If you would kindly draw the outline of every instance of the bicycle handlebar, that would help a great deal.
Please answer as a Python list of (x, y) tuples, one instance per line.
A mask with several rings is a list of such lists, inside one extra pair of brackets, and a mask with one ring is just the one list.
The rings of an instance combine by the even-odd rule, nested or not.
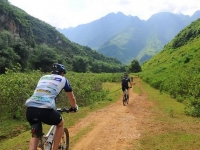
[(77, 112), (78, 110), (78, 105), (76, 105), (76, 109), (74, 110), (75, 109), (71, 110), (70, 110), (72, 107), (70, 109), (64, 108), (66, 107), (58, 108), (57, 107), (57, 111), (60, 113), (64, 112), (68, 113), (73, 112)]
[(57, 111), (61, 113), (64, 112), (69, 113), (70, 112), (69, 109), (68, 109), (64, 107), (62, 108), (57, 108)]

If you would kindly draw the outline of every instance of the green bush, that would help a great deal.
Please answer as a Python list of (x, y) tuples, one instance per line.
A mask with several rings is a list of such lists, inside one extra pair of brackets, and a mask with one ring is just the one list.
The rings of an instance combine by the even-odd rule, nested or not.
[[(16, 67), (12, 70), (7, 70), (5, 74), (0, 75), (0, 84), (1, 82), (0, 91), (0, 111), (0, 118), (5, 119), (25, 119), (25, 108), (26, 110), (25, 103), (26, 99), (32, 95), (38, 81), (42, 75), (45, 74), (40, 71), (31, 71), (22, 73), (18, 71), (22, 69), (20, 67)], [(66, 75), (72, 87), (79, 106), (86, 106), (94, 103), (98, 101), (108, 100), (108, 91), (102, 88), (102, 82), (112, 82), (116, 81), (119, 82), (121, 74), (104, 73), (100, 74), (88, 73), (80, 73), (68, 72)], [(57, 106), (70, 106), (66, 96), (66, 93), (63, 91), (58, 97), (57, 101)]]

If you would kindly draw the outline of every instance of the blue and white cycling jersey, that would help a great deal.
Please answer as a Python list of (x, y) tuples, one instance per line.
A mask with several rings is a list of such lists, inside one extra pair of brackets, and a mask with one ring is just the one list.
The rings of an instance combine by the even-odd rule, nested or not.
[(67, 92), (71, 92), (72, 90), (72, 89), (67, 79), (64, 77), (60, 75), (52, 74), (53, 75), (48, 75), (42, 76), (38, 82), (37, 86), (33, 94), (25, 103), (26, 106), (29, 107), (45, 108), (52, 109), (56, 109), (56, 106), (55, 101), (57, 97), (63, 89)]

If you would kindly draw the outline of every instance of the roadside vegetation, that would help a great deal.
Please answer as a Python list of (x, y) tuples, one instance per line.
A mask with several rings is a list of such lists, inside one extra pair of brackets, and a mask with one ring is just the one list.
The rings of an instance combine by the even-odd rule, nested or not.
[(138, 77), (135, 82), (140, 82), (142, 86), (140, 86), (136, 83), (134, 89), (134, 91), (140, 94), (147, 94), (148, 100), (153, 103), (151, 110), (151, 116), (148, 118), (144, 118), (145, 126), (143, 130), (142, 136), (140, 138), (137, 142), (133, 143), (133, 145), (137, 145), (138, 150), (176, 150), (196, 150), (200, 149), (200, 131), (199, 129), (200, 121), (198, 117), (194, 117), (184, 114), (184, 104), (177, 101), (168, 94), (160, 93), (160, 91), (153, 88), (140, 79)]
[[(5, 111), (0, 112), (1, 116), (0, 125), (0, 146), (2, 150), (15, 149), (16, 147), (22, 150), (26, 150), (28, 148), (28, 144), (30, 137), (30, 127), (25, 118), (25, 108), (24, 104), (26, 100), (33, 92), (38, 80), (43, 73), (39, 71), (28, 73), (19, 73), (17, 66), (14, 70), (8, 70), (5, 75), (0, 75), (0, 82), (2, 83), (0, 97), (0, 109)], [(120, 80), (123, 75), (122, 73), (104, 73), (100, 74), (90, 73), (80, 73), (68, 72), (66, 76), (69, 80), (73, 88), (79, 107), (79, 113), (71, 114), (63, 114), (64, 119), (66, 123), (65, 124), (66, 127), (69, 127), (73, 125), (81, 118), (85, 117), (88, 113), (107, 106), (112, 103), (116, 101), (121, 94)], [(65, 91), (58, 96), (57, 102), (57, 107), (69, 107), (69, 103), (66, 96)], [(76, 140), (83, 136), (87, 131), (87, 130), (80, 133), (71, 139), (71, 145), (73, 145)], [(44, 131), (48, 130), (48, 126), (44, 126)], [(9, 81), (5, 82), (9, 77), (10, 79)]]
[[(40, 71), (34, 71), (23, 73), (18, 70), (22, 69), (20, 67), (16, 67), (12, 70), (7, 70), (6, 73), (0, 76), (0, 84), (1, 82), (0, 91), (0, 111), (0, 128), (0, 143), (3, 141), (16, 136), (24, 132), (29, 130), (29, 125), (25, 119), (25, 112), (26, 108), (24, 104), (25, 104), (26, 99), (32, 95), (39, 78), (44, 74)], [(102, 73), (98, 74), (92, 73), (82, 73), (68, 72), (66, 75), (69, 80), (75, 94), (78, 104), (80, 108), (87, 107), (91, 110), (98, 106), (97, 104), (107, 102), (111, 102), (116, 99), (116, 94), (112, 93), (112, 89), (113, 91), (117, 90), (113, 87), (108, 88), (109, 84), (113, 83), (120, 82), (121, 78), (124, 75), (121, 73)], [(70, 105), (67, 99), (65, 92), (63, 91), (59, 96), (57, 100), (57, 107), (69, 107)], [(76, 119), (71, 119), (74, 121), (69, 121), (73, 124)], [(79, 113), (84, 116), (85, 113)], [(118, 84), (118, 90), (120, 87)]]

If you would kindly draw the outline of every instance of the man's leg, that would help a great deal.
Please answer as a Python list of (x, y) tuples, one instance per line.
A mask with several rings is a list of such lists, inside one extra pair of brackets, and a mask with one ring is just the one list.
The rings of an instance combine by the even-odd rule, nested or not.
[(36, 150), (38, 145), (39, 139), (40, 138), (33, 137), (30, 139), (29, 150)]
[(125, 88), (126, 87), (122, 86), (122, 91), (123, 95), (122, 95), (124, 99), (125, 92)]
[(64, 122), (63, 124), (63, 118), (62, 120), (56, 127), (56, 129), (54, 139), (54, 145), (53, 143), (54, 147), (53, 145), (53, 150), (58, 150), (58, 148), (63, 132), (63, 126)]

